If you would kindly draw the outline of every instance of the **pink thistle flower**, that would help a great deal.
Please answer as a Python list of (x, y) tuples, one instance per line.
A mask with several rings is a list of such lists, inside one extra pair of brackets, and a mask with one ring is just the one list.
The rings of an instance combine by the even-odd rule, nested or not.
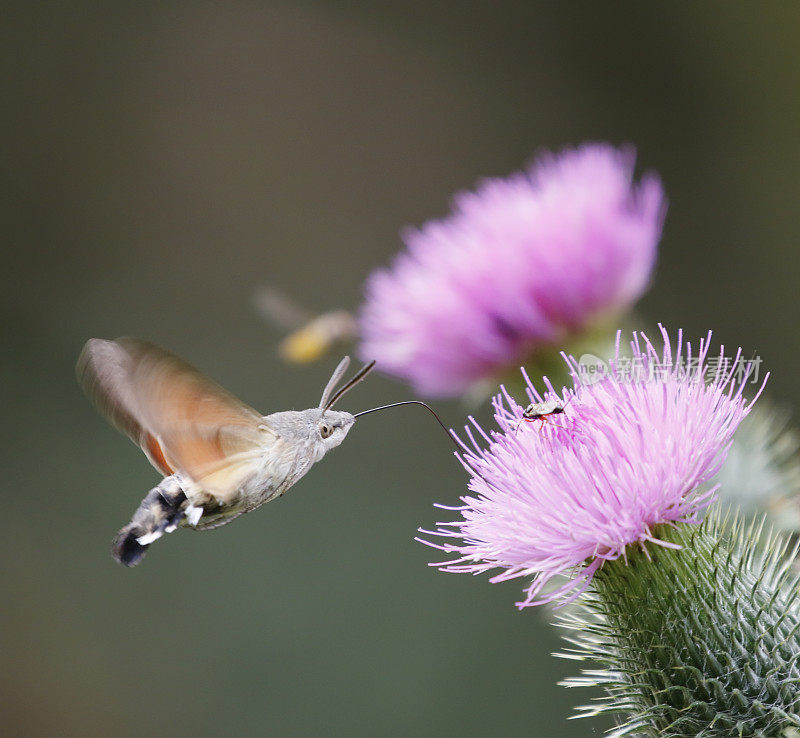
[(475, 192), (457, 194), (449, 217), (403, 233), (408, 250), (398, 255), (390, 268), (378, 270), (367, 281), (365, 303), (360, 316), (361, 356), (377, 359), (383, 371), (410, 381), (418, 392), (433, 396), (454, 396), (520, 362), (542, 347), (551, 347), (601, 321), (612, 320), (639, 298), (648, 284), (655, 260), (666, 206), (661, 184), (653, 173), (633, 184), (635, 150), (602, 144), (587, 144), (556, 156), (544, 154), (529, 171), (482, 182)]
[[(519, 608), (563, 598), (574, 599), (584, 590), (604, 561), (626, 556), (626, 546), (652, 544), (675, 547), (655, 536), (654, 527), (662, 524), (699, 523), (702, 511), (715, 500), (717, 487), (705, 485), (719, 470), (730, 446), (732, 435), (751, 407), (741, 396), (747, 377), (734, 375), (742, 351), (738, 352), (731, 368), (717, 371), (707, 383), (710, 333), (700, 344), (696, 357), (679, 332), (675, 353), (662, 326), (663, 350), (660, 356), (644, 334), (633, 334), (631, 359), (620, 356), (618, 332), (617, 353), (610, 372), (595, 384), (580, 386), (576, 359), (564, 356), (576, 385), (559, 396), (545, 378), (546, 396), (540, 396), (523, 370), (531, 403), (556, 400), (563, 413), (530, 423), (522, 422), (523, 408), (503, 389), (493, 402), (499, 430), (486, 434), (471, 416), (470, 421), (487, 446), (483, 449), (468, 425), (460, 459), (471, 477), (462, 506), (448, 509), (460, 511), (463, 520), (437, 524), (437, 530), (421, 532), (461, 542), (427, 543), (459, 558), (433, 564), (444, 571), (477, 573), (502, 568), (490, 581), (497, 582), (520, 577), (534, 577)], [(558, 574), (572, 577), (560, 588), (541, 591)], [(722, 346), (717, 366), (726, 367)], [(625, 366), (635, 370), (626, 376)]]

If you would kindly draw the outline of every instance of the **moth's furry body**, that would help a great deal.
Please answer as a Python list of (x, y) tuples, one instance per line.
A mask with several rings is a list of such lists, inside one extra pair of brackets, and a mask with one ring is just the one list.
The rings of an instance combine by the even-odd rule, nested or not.
[(191, 527), (197, 530), (213, 530), (281, 496), (307, 473), (313, 465), (324, 457), (325, 453), (342, 442), (355, 421), (354, 415), (339, 411), (328, 411), (325, 415), (325, 423), (333, 428), (333, 433), (324, 440), (316, 430), (322, 410), (315, 408), (302, 411), (284, 411), (263, 417), (264, 452), (253, 473), (231, 496), (229, 501), (223, 502), (180, 473), (166, 477), (146, 495), (130, 522), (119, 531), (113, 546), (114, 555), (123, 565), (132, 566), (139, 562), (150, 544), (178, 527)]
[(300, 411), (285, 411), (262, 416), (246, 406), (168, 352), (141, 341), (126, 338), (115, 342), (93, 339), (87, 343), (78, 366), (79, 375), (87, 391), (112, 421), (142, 448), (155, 467), (166, 475), (145, 497), (129, 523), (119, 531), (112, 548), (116, 559), (129, 567), (138, 563), (151, 542), (180, 526), (206, 530), (216, 528), (282, 495), (331, 449), (341, 444), (356, 420), (351, 413), (331, 410), (330, 406), (372, 368), (371, 363), (335, 394), (333, 390), (350, 363), (346, 356), (327, 384), (319, 407)]

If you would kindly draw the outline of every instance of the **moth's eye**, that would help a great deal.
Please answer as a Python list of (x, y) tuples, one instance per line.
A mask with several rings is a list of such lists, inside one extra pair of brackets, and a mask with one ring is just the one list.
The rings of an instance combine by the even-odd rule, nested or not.
[(323, 423), (319, 425), (319, 430), (320, 434), (323, 439), (327, 438), (333, 433), (333, 428), (330, 424)]

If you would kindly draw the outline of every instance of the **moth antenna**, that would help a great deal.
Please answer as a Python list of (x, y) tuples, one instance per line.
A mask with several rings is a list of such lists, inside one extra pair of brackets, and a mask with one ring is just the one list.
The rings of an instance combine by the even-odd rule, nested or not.
[(334, 405), (342, 396), (365, 378), (375, 366), (377, 361), (373, 360), (365, 365), (343, 386), (336, 392), (324, 406), (323, 413)]
[(327, 404), (330, 396), (336, 386), (341, 380), (348, 368), (350, 363), (350, 356), (345, 356), (334, 371), (323, 392), (319, 407), (327, 409), (330, 406)]
[(399, 406), (415, 404), (425, 407), (434, 417), (446, 434), (450, 440), (460, 452), (460, 448), (451, 433), (443, 423), (435, 411), (428, 405), (422, 401), (414, 400), (410, 401), (402, 401), (381, 406), (354, 414), (356, 418), (367, 414)]

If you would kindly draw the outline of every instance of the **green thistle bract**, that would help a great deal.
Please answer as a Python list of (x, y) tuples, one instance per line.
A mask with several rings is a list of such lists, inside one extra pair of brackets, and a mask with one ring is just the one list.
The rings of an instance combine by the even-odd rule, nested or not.
[(622, 722), (611, 736), (658, 736), (664, 738), (741, 736), (759, 738), (800, 736), (800, 613), (797, 572), (792, 571), (786, 541), (768, 535), (766, 548), (757, 542), (762, 532), (737, 520), (727, 523), (714, 513), (701, 527), (681, 525), (659, 531), (660, 536), (681, 546), (680, 550), (654, 546), (629, 552), (627, 564), (622, 560), (609, 561), (596, 573), (590, 589), (581, 598), (580, 609), (563, 611), (558, 623), (574, 632), (568, 639), (575, 647), (560, 656), (601, 662), (605, 669), (584, 671), (582, 676), (564, 681), (565, 687), (601, 685), (609, 695), (596, 705), (578, 708), (582, 716), (609, 713), (620, 715)]

